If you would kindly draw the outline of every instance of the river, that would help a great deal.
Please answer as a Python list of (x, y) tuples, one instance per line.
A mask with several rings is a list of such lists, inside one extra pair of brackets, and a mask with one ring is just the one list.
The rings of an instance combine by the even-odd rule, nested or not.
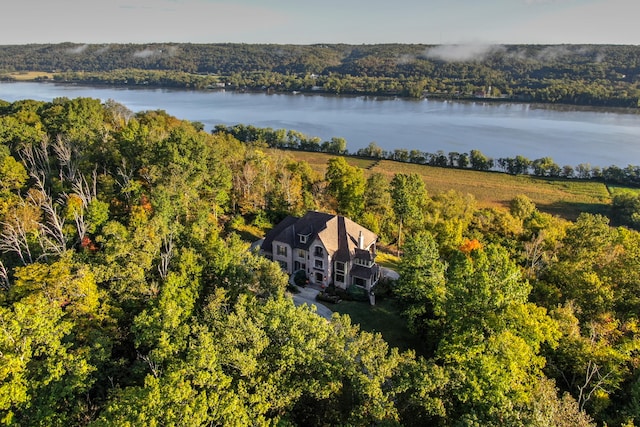
[(22, 99), (50, 101), (58, 97), (89, 97), (104, 100), (112, 99), (135, 111), (162, 109), (181, 119), (203, 122), (207, 131), (217, 124), (231, 125), (240, 123), (263, 127), (292, 129), (327, 140), (334, 136), (346, 138), (348, 151), (354, 152), (372, 142), (389, 151), (399, 148), (414, 149), (430, 152), (466, 152), (477, 149), (494, 158), (521, 155), (531, 159), (550, 156), (561, 166), (587, 163), (599, 167), (640, 165), (640, 115), (621, 111), (560, 108), (521, 103), (465, 102), (403, 99), (372, 97), (327, 96), (312, 94), (286, 94), (244, 93), (224, 91), (197, 91), (147, 88), (143, 89), (28, 82), (1, 82), (0, 99), (11, 102)]

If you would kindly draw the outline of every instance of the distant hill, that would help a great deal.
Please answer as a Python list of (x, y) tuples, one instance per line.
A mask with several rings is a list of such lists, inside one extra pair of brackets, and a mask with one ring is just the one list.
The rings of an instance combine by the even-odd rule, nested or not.
[[(194, 44), (174, 43), (152, 44), (65, 44), (0, 45), (0, 74), (6, 79), (10, 73), (32, 71), (88, 73), (111, 73), (123, 70), (142, 70), (223, 76), (222, 84), (238, 87), (269, 88), (276, 90), (317, 90), (333, 93), (361, 93), (420, 97), (424, 96), (460, 98), (511, 99), (541, 102), (638, 108), (640, 98), (640, 46), (622, 45), (502, 45), (480, 46), (401, 44), (351, 45), (343, 44), (299, 45), (250, 44)], [(99, 78), (76, 74), (63, 77), (68, 80), (98, 82)], [(162, 77), (163, 84), (170, 85), (171, 77)], [(120, 81), (110, 76), (105, 82)], [(191, 81), (186, 87), (195, 87)]]

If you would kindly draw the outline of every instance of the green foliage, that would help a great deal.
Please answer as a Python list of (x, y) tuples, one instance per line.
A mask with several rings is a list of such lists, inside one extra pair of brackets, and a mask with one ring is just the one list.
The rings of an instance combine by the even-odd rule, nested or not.
[(526, 302), (530, 287), (522, 281), (519, 271), (504, 249), (492, 245), (487, 248), (473, 251), (468, 255), (460, 254), (452, 258), (447, 274), (447, 289), (443, 304), (439, 308), (444, 314), (445, 334), (439, 345), (436, 355), (443, 363), (450, 377), (454, 404), (451, 410), (457, 413), (460, 418), (486, 425), (497, 425), (517, 422), (520, 411), (528, 407), (534, 385), (541, 377), (545, 359), (539, 354), (542, 344), (556, 345), (559, 334), (558, 327), (546, 313), (545, 309)]
[(74, 324), (63, 318), (64, 314), (57, 301), (49, 301), (44, 294), (32, 294), (6, 307), (0, 307), (0, 322), (3, 326), (3, 332), (0, 336), (0, 413), (0, 423), (11, 425), (15, 424), (42, 425), (66, 424), (73, 421), (74, 413), (78, 409), (68, 405), (71, 402), (78, 401), (91, 385), (91, 372), (95, 369), (86, 361), (86, 354), (76, 349), (68, 340)]
[[(60, 99), (50, 102), (0, 103), (0, 171), (0, 422), (15, 425), (334, 425), (594, 425), (628, 425), (637, 416), (640, 291), (640, 233), (627, 227), (611, 228), (606, 217), (583, 214), (574, 221), (563, 221), (534, 207), (533, 184), (510, 189), (511, 209), (477, 207), (475, 199), (462, 192), (426, 192), (425, 179), (407, 162), (399, 173), (371, 174), (365, 184), (363, 167), (372, 165), (373, 159), (335, 158), (315, 168), (263, 145), (320, 148), (320, 142), (281, 130), (262, 131), (244, 126), (233, 127), (249, 139), (244, 144), (222, 129), (211, 136), (198, 124), (181, 121), (161, 111), (133, 113), (112, 102)], [(349, 214), (390, 240), (398, 228), (398, 243), (405, 255), (393, 262), (401, 277), (380, 305), (349, 308), (362, 321), (377, 316), (364, 330), (381, 330), (403, 349), (415, 347), (424, 357), (390, 348), (380, 334), (360, 331), (346, 316), (335, 315), (329, 322), (307, 307), (297, 308), (284, 296), (288, 278), (278, 265), (249, 251), (249, 243), (232, 231), (259, 231), (286, 216), (322, 206), (334, 198), (337, 210)], [(393, 65), (369, 59), (370, 47), (362, 47), (349, 58), (349, 67), (384, 69)], [(461, 156), (437, 153), (422, 161), (461, 165)], [(622, 193), (616, 203), (620, 214), (632, 210), (634, 199)], [(335, 81), (336, 89), (353, 91), (358, 81)], [(494, 181), (491, 173), (485, 178), (499, 188), (521, 181)], [(397, 152), (398, 156), (420, 159), (420, 152)], [(416, 91), (435, 83), (414, 79)], [(406, 316), (397, 317), (397, 302)]]
[[(432, 46), (417, 44), (348, 45), (344, 44), (292, 45), (254, 44), (180, 44), (168, 43), (140, 45), (129, 44), (81, 45), (68, 44), (51, 45), (0, 46), (0, 69), (20, 71), (69, 70), (52, 76), (56, 81), (79, 82), (94, 84), (173, 87), (203, 89), (222, 87), (277, 91), (319, 91), (338, 94), (366, 94), (419, 97), (476, 99), (478, 91), (493, 99), (512, 99), (538, 102), (637, 108), (639, 94), (636, 77), (637, 46), (595, 45), (511, 45), (492, 50), (480, 60), (446, 61), (429, 56)], [(136, 54), (142, 50), (153, 54), (142, 56)], [(68, 54), (80, 47), (82, 51)]]
[(437, 243), (429, 233), (419, 233), (408, 238), (403, 247), (404, 256), (402, 257), (398, 271), (400, 277), (395, 288), (394, 292), (403, 302), (406, 307), (404, 313), (407, 317), (410, 327), (419, 334), (425, 334), (431, 329), (437, 326), (434, 320), (445, 313), (435, 310), (442, 306), (446, 291), (445, 284), (445, 276), (446, 264), (440, 261)]
[(640, 194), (636, 194), (632, 192), (620, 192), (614, 195), (612, 209), (614, 218), (621, 224), (626, 225), (640, 231)]
[(27, 180), (27, 173), (23, 165), (10, 155), (7, 147), (0, 144), (0, 194), (12, 191), (18, 190), (24, 186)]
[(327, 191), (337, 199), (337, 212), (356, 221), (362, 214), (364, 206), (364, 199), (365, 183), (363, 171), (356, 167), (349, 165), (343, 157), (336, 157), (329, 160), (325, 178), (327, 181)]
[(402, 228), (405, 227), (407, 233), (411, 233), (420, 229), (424, 220), (423, 211), (427, 201), (427, 193), (423, 180), (416, 174), (395, 174), (390, 184), (390, 192), (392, 200), (392, 207), (398, 222), (398, 235), (397, 244), (401, 247)]

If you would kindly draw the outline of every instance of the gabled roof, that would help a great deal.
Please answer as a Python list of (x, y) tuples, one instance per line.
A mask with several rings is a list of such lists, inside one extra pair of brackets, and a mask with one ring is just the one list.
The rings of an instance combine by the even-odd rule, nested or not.
[(272, 252), (272, 244), (275, 237), (276, 237), (286, 229), (297, 222), (299, 218), (292, 216), (288, 216), (279, 223), (267, 233), (261, 245), (261, 250), (268, 252)]
[[(292, 247), (308, 250), (310, 245), (317, 237), (322, 243), (327, 251), (338, 261), (349, 261), (353, 256), (358, 248), (358, 238), (362, 232), (364, 247), (368, 247), (378, 239), (376, 234), (347, 218), (339, 215), (335, 215), (314, 211), (310, 211), (300, 218), (289, 216), (267, 233), (262, 245), (262, 249), (267, 252), (271, 252), (273, 240), (288, 244)], [(301, 243), (297, 235), (302, 234), (308, 237), (305, 243)]]

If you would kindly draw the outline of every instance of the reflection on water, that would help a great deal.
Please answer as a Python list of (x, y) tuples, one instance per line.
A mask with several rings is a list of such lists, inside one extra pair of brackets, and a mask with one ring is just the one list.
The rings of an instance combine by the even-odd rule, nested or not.
[(93, 87), (23, 82), (19, 83), (0, 83), (0, 99), (11, 101), (28, 98), (49, 101), (57, 97), (90, 97), (104, 100), (112, 99), (135, 111), (162, 109), (179, 118), (202, 122), (209, 131), (216, 124), (231, 125), (241, 123), (264, 127), (294, 129), (326, 140), (334, 136), (344, 137), (352, 153), (374, 141), (386, 151), (402, 148), (433, 152), (438, 150), (464, 152), (477, 149), (491, 157), (511, 157), (523, 155), (531, 159), (550, 156), (560, 165), (587, 163), (597, 166), (640, 164), (640, 115), (622, 110), (600, 110), (552, 105), (482, 102), (462, 102), (371, 97), (356, 97), (295, 94), (236, 93), (223, 91), (201, 92), (181, 90)]

